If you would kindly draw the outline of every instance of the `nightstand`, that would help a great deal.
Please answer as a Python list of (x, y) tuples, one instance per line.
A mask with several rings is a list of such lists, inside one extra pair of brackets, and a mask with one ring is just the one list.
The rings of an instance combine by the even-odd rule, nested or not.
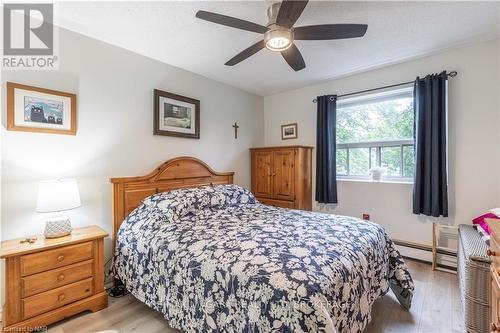
[(107, 307), (107, 295), (104, 288), (104, 266), (103, 239), (109, 235), (96, 225), (82, 228), (75, 228), (71, 235), (53, 239), (45, 239), (43, 235), (37, 236), (33, 243), (22, 242), (23, 238), (5, 241), (1, 242), (0, 257), (5, 259), (5, 304), (3, 310), (3, 331), (28, 331), (45, 326), (83, 311), (88, 310), (95, 312)]

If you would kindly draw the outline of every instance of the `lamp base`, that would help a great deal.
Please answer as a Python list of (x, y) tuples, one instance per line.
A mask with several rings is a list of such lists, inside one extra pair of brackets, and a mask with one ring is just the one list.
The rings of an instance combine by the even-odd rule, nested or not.
[(69, 235), (72, 231), (71, 223), (70, 218), (66, 215), (62, 214), (53, 215), (48, 221), (47, 219), (46, 223), (44, 233), (45, 238), (57, 238)]

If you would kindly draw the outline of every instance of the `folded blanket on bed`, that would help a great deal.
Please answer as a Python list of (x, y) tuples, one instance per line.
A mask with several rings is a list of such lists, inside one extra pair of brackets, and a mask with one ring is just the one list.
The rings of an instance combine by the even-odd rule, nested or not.
[(370, 320), (372, 303), (391, 289), (405, 308), (410, 307), (414, 286), (406, 265), (382, 227), (374, 223), (350, 217), (276, 208), (259, 204), (249, 191), (233, 185), (171, 191), (150, 197), (125, 220), (118, 233), (113, 268), (114, 273), (134, 296), (152, 308), (162, 313), (172, 327), (187, 332), (243, 332), (250, 331), (269, 332), (273, 331), (314, 332), (362, 332)]

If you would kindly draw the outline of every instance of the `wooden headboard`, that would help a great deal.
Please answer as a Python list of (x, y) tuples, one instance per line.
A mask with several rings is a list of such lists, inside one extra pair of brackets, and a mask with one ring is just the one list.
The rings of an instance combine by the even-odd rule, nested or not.
[(214, 184), (232, 184), (234, 172), (219, 173), (211, 169), (207, 164), (200, 160), (192, 157), (179, 157), (167, 161), (146, 176), (137, 177), (113, 178), (110, 180), (113, 187), (112, 192), (113, 196), (112, 200), (113, 204), (113, 240), (116, 241), (116, 234), (121, 224), (128, 214), (138, 206), (144, 198), (154, 194), (176, 189), (200, 186)]

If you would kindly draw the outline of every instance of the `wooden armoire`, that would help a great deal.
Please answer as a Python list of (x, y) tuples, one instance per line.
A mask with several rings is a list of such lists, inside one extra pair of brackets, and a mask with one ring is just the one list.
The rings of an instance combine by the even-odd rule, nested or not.
[(306, 210), (312, 210), (312, 147), (306, 146), (282, 146), (278, 147), (250, 148), (251, 153), (252, 191), (258, 200), (264, 204), (286, 208)]

